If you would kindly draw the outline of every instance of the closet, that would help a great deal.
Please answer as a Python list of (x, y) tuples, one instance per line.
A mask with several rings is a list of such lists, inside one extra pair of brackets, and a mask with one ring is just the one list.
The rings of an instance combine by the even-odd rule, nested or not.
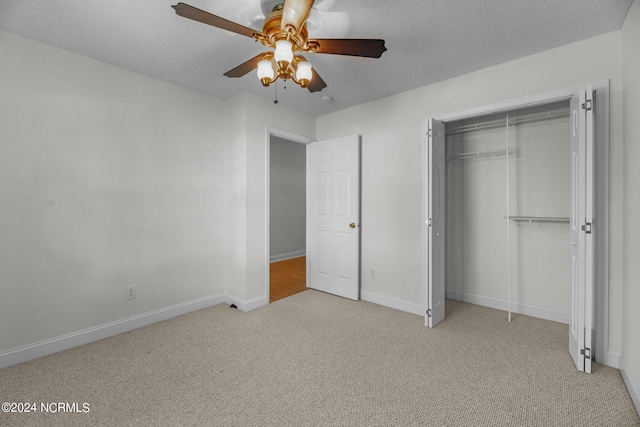
[(447, 297), (496, 306), (506, 309), (509, 321), (513, 311), (557, 321), (569, 323), (570, 298), (569, 217), (570, 192), (569, 101), (511, 111), (446, 124), (445, 137), (446, 182), (445, 187), (446, 247), (445, 266), (445, 287)]
[(601, 81), (589, 85), (573, 87), (498, 103), (443, 117), (426, 119), (423, 156), (424, 221), (423, 226), (423, 276), (425, 304), (425, 325), (433, 327), (445, 319), (445, 298), (451, 298), (504, 310), (506, 321), (512, 321), (512, 313), (519, 313), (569, 324), (569, 350), (578, 370), (590, 372), (593, 357), (606, 364), (608, 333), (608, 189), (609, 81)]

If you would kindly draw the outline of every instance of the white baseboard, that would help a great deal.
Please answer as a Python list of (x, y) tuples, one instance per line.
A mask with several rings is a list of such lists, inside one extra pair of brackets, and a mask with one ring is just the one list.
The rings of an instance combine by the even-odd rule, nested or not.
[(230, 305), (233, 304), (242, 312), (248, 312), (261, 307), (268, 305), (268, 300), (266, 296), (262, 296), (254, 298), (250, 300), (246, 300), (230, 295), (224, 295), (224, 302)]
[(275, 262), (299, 257), (306, 256), (306, 250), (300, 250), (302, 251), (297, 251), (289, 253), (277, 255), (274, 255), (270, 256), (270, 262)]
[(640, 383), (638, 382), (638, 378), (634, 378), (630, 372), (626, 370), (623, 356), (620, 356), (620, 372), (626, 386), (637, 411), (640, 415)]
[(606, 353), (606, 357), (607, 359), (603, 361), (600, 361), (596, 360), (596, 362), (618, 369), (620, 369), (621, 365), (620, 361), (621, 357), (620, 353), (610, 351)]
[[(570, 319), (569, 313), (549, 308), (524, 304), (515, 302), (511, 302), (511, 311), (514, 313), (540, 318), (561, 323), (568, 324)], [(452, 299), (501, 310), (508, 311), (508, 301), (484, 296), (450, 290), (446, 290), (445, 293), (446, 298)]]
[(138, 315), (75, 332), (5, 351), (0, 353), (0, 369), (48, 355), (130, 331), (161, 321), (220, 304), (225, 302), (225, 295), (214, 295), (174, 305)]
[(424, 315), (423, 308), (421, 304), (417, 304), (410, 302), (397, 299), (370, 292), (361, 291), (360, 296), (362, 300), (380, 305), (391, 308), (418, 315)]

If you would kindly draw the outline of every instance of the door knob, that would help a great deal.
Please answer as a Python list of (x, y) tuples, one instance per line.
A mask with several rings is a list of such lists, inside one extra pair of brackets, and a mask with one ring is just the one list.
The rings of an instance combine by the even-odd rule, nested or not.
[(354, 229), (352, 228), (356, 228), (356, 224), (352, 222), (353, 223), (350, 223), (349, 227), (350, 225), (350, 228)]

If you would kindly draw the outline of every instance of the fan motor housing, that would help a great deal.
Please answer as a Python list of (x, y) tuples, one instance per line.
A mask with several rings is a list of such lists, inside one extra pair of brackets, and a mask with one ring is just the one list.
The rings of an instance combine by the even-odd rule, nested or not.
[(259, 40), (264, 44), (271, 47), (275, 47), (275, 42), (281, 40), (289, 40), (294, 46), (294, 51), (297, 47), (298, 50), (307, 51), (306, 47), (308, 36), (306, 21), (297, 33), (291, 32), (283, 29), (281, 25), (283, 12), (282, 5), (277, 5), (270, 14), (266, 17), (262, 32), (266, 36), (266, 40)]

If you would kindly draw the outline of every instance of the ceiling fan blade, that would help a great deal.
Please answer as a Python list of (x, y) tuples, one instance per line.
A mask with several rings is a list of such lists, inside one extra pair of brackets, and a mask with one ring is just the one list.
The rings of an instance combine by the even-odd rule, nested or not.
[(254, 34), (261, 34), (261, 32), (225, 19), (184, 3), (179, 3), (172, 6), (174, 8), (177, 15), (203, 23), (232, 32), (254, 38)]
[(309, 39), (307, 44), (317, 44), (318, 48), (313, 52), (317, 53), (334, 54), (363, 57), (380, 58), (383, 52), (387, 50), (385, 46), (385, 41), (381, 39)]
[(327, 87), (327, 85), (324, 81), (319, 75), (316, 71), (312, 66), (312, 78), (307, 87), (310, 92), (315, 92), (320, 91), (326, 87)]
[(261, 53), (256, 56), (252, 58), (240, 65), (231, 70), (228, 71), (223, 75), (228, 77), (237, 78), (241, 77), (252, 71), (258, 67), (258, 62), (264, 59), (265, 53)]
[(294, 30), (294, 34), (298, 34), (309, 16), (314, 0), (285, 0), (282, 14), (281, 27), (284, 30), (291, 26)]

